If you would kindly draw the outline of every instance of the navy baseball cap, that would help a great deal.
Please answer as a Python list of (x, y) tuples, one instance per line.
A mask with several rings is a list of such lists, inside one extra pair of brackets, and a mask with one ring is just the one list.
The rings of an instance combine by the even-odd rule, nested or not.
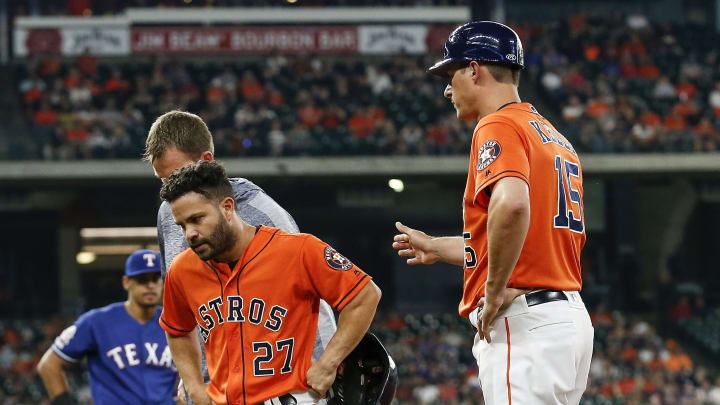
[(152, 272), (161, 272), (161, 257), (159, 252), (152, 250), (142, 249), (134, 252), (126, 259), (125, 276), (130, 277)]

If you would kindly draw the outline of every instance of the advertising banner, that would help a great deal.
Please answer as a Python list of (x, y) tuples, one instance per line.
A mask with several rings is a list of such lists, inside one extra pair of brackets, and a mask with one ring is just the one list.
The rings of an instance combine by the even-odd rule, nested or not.
[(202, 53), (206, 54), (229, 53), (244, 53), (251, 54), (275, 52), (292, 53), (301, 53), (305, 52), (318, 53), (358, 52), (358, 30), (356, 26), (325, 27), (319, 26), (305, 26), (301, 27), (195, 27), (133, 28), (131, 35), (131, 51), (136, 54), (153, 53)]
[(395, 54), (399, 53), (414, 54), (421, 54), (427, 52), (427, 39), (428, 29), (426, 25), (365, 25), (359, 27), (359, 35), (360, 43), (359, 50), (361, 53), (374, 54)]
[(16, 29), (14, 35), (14, 56), (25, 56), (40, 53), (56, 53), (66, 56), (74, 56), (82, 54), (87, 51), (91, 54), (99, 56), (121, 56), (130, 54), (130, 36), (128, 27), (90, 27), (84, 26), (82, 27), (45, 28)]

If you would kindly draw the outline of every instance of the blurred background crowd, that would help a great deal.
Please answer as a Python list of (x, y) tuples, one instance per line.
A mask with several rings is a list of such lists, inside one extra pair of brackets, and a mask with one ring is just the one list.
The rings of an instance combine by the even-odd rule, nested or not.
[[(702, 358), (695, 362), (689, 354), (697, 354), (697, 346), (683, 347), (677, 340), (667, 337), (668, 331), (659, 331), (653, 326), (654, 320), (616, 310), (609, 311), (602, 302), (590, 310), (595, 332), (594, 352), (587, 391), (582, 400), (582, 405), (623, 405), (638, 404), (661, 405), (720, 405), (720, 374), (713, 363), (714, 359)], [(396, 405), (483, 405), (482, 396), (477, 378), (477, 367), (471, 351), (475, 331), (470, 324), (453, 313), (409, 313), (390, 310), (378, 313), (371, 328), (385, 344), (397, 364), (401, 383), (396, 394)], [(0, 404), (49, 404), (41, 382), (33, 367), (55, 337), (73, 320), (60, 318), (47, 320), (0, 322)], [(85, 369), (81, 365), (68, 373), (72, 390), (83, 404), (92, 404)], [(693, 315), (693, 320), (702, 321)]]
[[(210, 126), (218, 157), (433, 156), (467, 156), (475, 123), (460, 122), (451, 104), (442, 95), (446, 83), (425, 71), (440, 55), (399, 53), (391, 55), (272, 52), (254, 55), (173, 55), (149, 54), (110, 58), (86, 52), (74, 56), (40, 52), (0, 68), (0, 105), (5, 115), (0, 131), (0, 160), (47, 160), (139, 159), (148, 129), (157, 116), (174, 108), (198, 113)], [(526, 67), (521, 76), (520, 92), (570, 140), (581, 155), (710, 153), (718, 151), (720, 122), (720, 36), (716, 27), (689, 19), (658, 19), (641, 12), (606, 12), (619, 2), (609, 2), (605, 12), (572, 12), (558, 19), (508, 19), (524, 41)], [(679, 200), (700, 189), (676, 232), (690, 251), (652, 269), (642, 269), (640, 234), (647, 235), (653, 222), (633, 211), (643, 183), (597, 175), (587, 183), (589, 210), (603, 211), (588, 229), (591, 253), (585, 252), (583, 296), (589, 306), (595, 331), (594, 355), (583, 405), (720, 405), (720, 313), (714, 280), (702, 278), (705, 260), (715, 266), (713, 247), (720, 183), (694, 183), (676, 193)], [(401, 309), (384, 306), (371, 327), (395, 358), (401, 380), (396, 405), (483, 405), (472, 353), (473, 328), (455, 313)], [(50, 404), (34, 366), (44, 351), (74, 317), (54, 314), (50, 319), (33, 316), (45, 303), (36, 303), (24, 313), (14, 306), (2, 313), (22, 315), (0, 320), (0, 405)], [(28, 0), (9, 0), (10, 16), (118, 16), (131, 7), (171, 9), (249, 6), (296, 7), (371, 6), (472, 6), (468, 0), (310, 0), (288, 1), (250, 0)], [(304, 196), (318, 207), (289, 209), (300, 221), (345, 234), (366, 211), (377, 222), (386, 219), (372, 210), (394, 213), (396, 196), (343, 206), (341, 197), (364, 187), (343, 183), (339, 189), (309, 187)], [(52, 217), (59, 227), (110, 226), (98, 219), (103, 199), (86, 198), (106, 183), (98, 180), (60, 203), (57, 216), (39, 217), (38, 223)], [(53, 256), (42, 276), (18, 261), (1, 261), (14, 271), (0, 272), (0, 301), (9, 302), (17, 296), (15, 277), (32, 283), (61, 273)], [(353, 240), (355, 249), (371, 251), (362, 258), (383, 268), (385, 257), (375, 249), (379, 233), (367, 231)], [(72, 391), (83, 404), (91, 404), (86, 368), (79, 366), (69, 374)], [(1, 220), (15, 215), (25, 195), (11, 187), (11, 193), (0, 193)], [(411, 195), (450, 193), (446, 179), (427, 176)], [(434, 226), (451, 226), (440, 211), (407, 214)], [(394, 279), (401, 272), (395, 266), (381, 281), (390, 283), (387, 296), (399, 295)], [(299, 194), (279, 188), (283, 206)], [(0, 244), (0, 260), (15, 248), (8, 241)], [(107, 186), (107, 195), (134, 194)], [(672, 205), (658, 197), (658, 212)], [(143, 219), (133, 205), (133, 225)], [(112, 227), (127, 219), (121, 215), (110, 220)], [(331, 208), (343, 223), (327, 216)], [(45, 197), (29, 193), (31, 203)], [(104, 299), (107, 290), (90, 291)], [(706, 226), (694, 236), (693, 225)], [(325, 222), (313, 220), (317, 210)], [(651, 184), (678, 182), (676, 178)], [(663, 218), (678, 214), (662, 211)]]
[[(208, 123), (215, 136), (218, 156), (255, 156), (422, 155), (465, 154), (468, 150), (474, 124), (458, 122), (450, 104), (442, 95), (445, 83), (425, 73), (437, 55), (380, 57), (363, 56), (277, 55), (239, 60), (158, 58), (108, 62), (87, 53), (76, 58), (62, 60), (52, 55), (39, 56), (15, 69), (16, 107), (23, 117), (20, 129), (30, 135), (9, 135), (9, 150), (0, 153), (11, 159), (40, 159), (137, 158), (150, 123), (160, 114), (173, 108), (198, 112)], [(526, 45), (526, 66), (521, 79), (521, 91), (581, 152), (598, 153), (655, 152), (716, 152), (720, 119), (720, 72), (716, 33), (712, 28), (688, 23), (652, 23), (642, 15), (595, 16), (578, 14), (554, 23), (513, 23)]]

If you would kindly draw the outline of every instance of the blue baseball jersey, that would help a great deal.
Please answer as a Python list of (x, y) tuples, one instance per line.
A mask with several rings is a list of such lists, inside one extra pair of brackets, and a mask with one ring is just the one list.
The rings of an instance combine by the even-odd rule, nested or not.
[(87, 356), (88, 360), (89, 378), (94, 405), (115, 405), (119, 404), (136, 405), (142, 404), (153, 405), (175, 405), (173, 398), (177, 379), (177, 372), (166, 339), (165, 333), (158, 324), (161, 308), (157, 309), (155, 317), (142, 325), (128, 313), (123, 303), (119, 302), (87, 312), (58, 336), (52, 346), (52, 350), (61, 358), (70, 362), (76, 362)]

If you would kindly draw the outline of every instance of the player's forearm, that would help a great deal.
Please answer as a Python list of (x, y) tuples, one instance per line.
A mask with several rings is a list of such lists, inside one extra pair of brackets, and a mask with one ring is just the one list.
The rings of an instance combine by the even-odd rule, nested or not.
[(197, 333), (195, 331), (183, 336), (176, 336), (166, 333), (167, 341), (179, 375), (183, 382), (185, 388), (193, 402), (199, 405), (210, 404), (210, 399), (205, 390), (206, 388), (202, 375), (201, 362), (201, 353)]
[(51, 400), (70, 389), (69, 388), (63, 368), (62, 360), (50, 349), (48, 349), (43, 356), (37, 366), (37, 370), (42, 379), (49, 396)]
[(503, 179), (503, 187), (495, 187), (490, 201), (488, 219), (488, 272), (485, 295), (491, 297), (497, 297), (507, 285), (522, 250), (529, 226), (530, 216), (530, 209), (527, 185), (523, 180), (515, 178)]
[(369, 327), (376, 311), (377, 306), (381, 296), (381, 291), (371, 280), (363, 289), (340, 313), (338, 320), (338, 327), (336, 332), (318, 361), (318, 365), (330, 370), (335, 370), (345, 358), (357, 345), (362, 339)]
[(460, 266), (464, 266), (464, 242), (463, 238), (458, 236), (459, 237), (433, 237), (432, 242), (434, 250), (440, 261)]

